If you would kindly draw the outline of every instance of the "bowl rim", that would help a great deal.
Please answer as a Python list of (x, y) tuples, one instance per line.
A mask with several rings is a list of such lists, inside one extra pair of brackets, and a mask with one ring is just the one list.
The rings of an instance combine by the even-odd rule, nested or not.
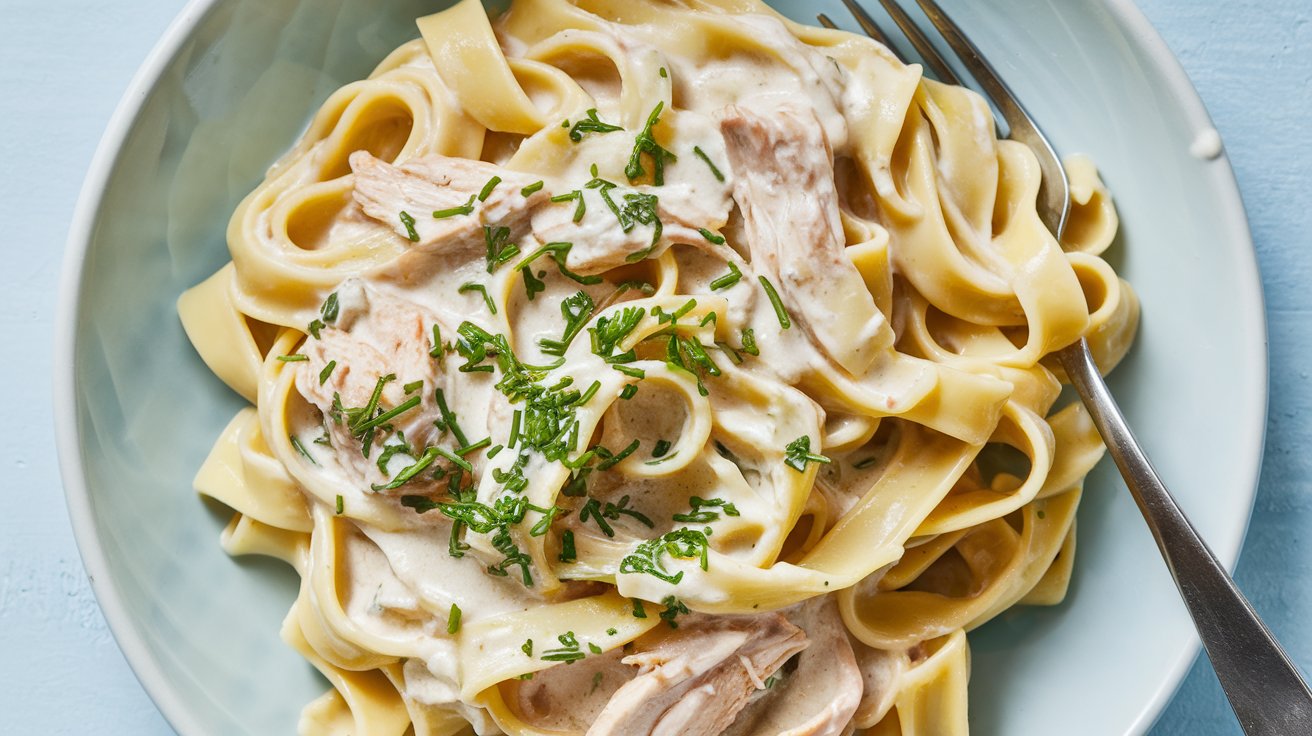
[[(80, 448), (76, 376), (77, 330), (86, 273), (85, 263), (104, 201), (104, 190), (145, 104), (198, 25), (224, 0), (188, 0), (138, 68), (108, 123), (92, 159), (73, 212), (60, 273), (54, 344), (53, 397), (57, 457), (74, 538), (91, 587), (113, 636), (138, 681), (171, 727), (180, 734), (204, 734), (203, 726), (181, 700), (138, 631), (113, 581), (95, 518)], [(1224, 225), (1223, 236), (1239, 256), (1234, 279), (1242, 302), (1257, 306), (1242, 318), (1241, 329), (1260, 339), (1261, 349), (1248, 358), (1257, 363), (1254, 397), (1239, 403), (1244, 434), (1258, 438), (1251, 447), (1241, 447), (1234, 457), (1252, 480), (1242, 489), (1248, 511), (1240, 520), (1241, 526), (1213, 551), (1228, 571), (1233, 572), (1250, 524), (1261, 472), (1269, 398), (1269, 346), (1264, 295), (1255, 249), (1242, 196), (1227, 153), (1223, 150), (1209, 172), (1227, 203), (1217, 215)], [(1115, 26), (1134, 42), (1164, 77), (1174, 104), (1199, 131), (1215, 129), (1202, 99), (1177, 58), (1134, 0), (1101, 0)], [(1141, 736), (1157, 721), (1183, 682), (1201, 647), (1196, 633), (1191, 631), (1188, 640), (1172, 656), (1170, 669), (1154, 692), (1145, 700), (1125, 736)]]

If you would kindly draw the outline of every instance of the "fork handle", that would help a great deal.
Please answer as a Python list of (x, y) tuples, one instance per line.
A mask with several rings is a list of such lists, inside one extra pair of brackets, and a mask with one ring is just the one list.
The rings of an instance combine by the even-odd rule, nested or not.
[(1179, 508), (1134, 437), (1093, 360), (1083, 339), (1057, 352), (1058, 359), (1091, 414), (1095, 424), (1144, 517), (1192, 617), (1216, 673), (1243, 730), (1250, 736), (1283, 736), (1293, 734), (1312, 734), (1312, 692), (1282, 648)]

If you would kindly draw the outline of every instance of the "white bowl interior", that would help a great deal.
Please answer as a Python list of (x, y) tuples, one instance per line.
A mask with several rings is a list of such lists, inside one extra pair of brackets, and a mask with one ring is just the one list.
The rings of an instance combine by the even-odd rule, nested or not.
[[(398, 0), (382, 6), (365, 0), (222, 0), (189, 6), (144, 68), (106, 136), (75, 219), (62, 304), (58, 409), (61, 457), (79, 544), (110, 624), (144, 685), (181, 733), (290, 733), (301, 705), (322, 692), (326, 683), (278, 638), (278, 625), (295, 596), (296, 576), (275, 561), (227, 558), (216, 541), (229, 513), (196, 499), (190, 480), (222, 427), (243, 402), (214, 379), (187, 343), (175, 313), (175, 298), (228, 260), (224, 234), (230, 211), (294, 139), (319, 103), (341, 84), (363, 77), (394, 46), (417, 35), (412, 20), (445, 3)], [(973, 5), (960, 0), (949, 5), (1064, 151), (1085, 151), (1097, 160), (1117, 200), (1124, 228), (1112, 262), (1142, 295), (1140, 342), (1114, 376), (1113, 389), (1160, 471), (1221, 559), (1232, 565), (1242, 540), (1256, 483), (1266, 399), (1265, 337), (1260, 287), (1243, 213), (1227, 162), (1194, 159), (1189, 144), (1209, 123), (1198, 99), (1170, 55), (1129, 1), (1068, 3), (1009, 0)], [(1196, 645), (1187, 617), (1135, 507), (1109, 463), (1094, 472), (1080, 514), (1076, 573), (1068, 601), (1053, 609), (1016, 609), (972, 635), (971, 721), (977, 734), (1125, 734), (1145, 731), (1177, 684)], [(846, 19), (840, 3), (774, 2), (775, 7), (804, 21), (818, 10)]]

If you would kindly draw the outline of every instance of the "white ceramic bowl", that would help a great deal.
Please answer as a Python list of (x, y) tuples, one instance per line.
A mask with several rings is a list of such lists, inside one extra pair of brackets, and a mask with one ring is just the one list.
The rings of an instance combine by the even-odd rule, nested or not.
[[(196, 499), (189, 482), (220, 429), (242, 403), (204, 368), (184, 337), (173, 307), (177, 295), (227, 261), (224, 233), (228, 215), (334, 88), (365, 75), (391, 48), (416, 35), (411, 19), (438, 9), (444, 2), (343, 0), (195, 0), (176, 20), (137, 76), (113, 119), (91, 169), (72, 226), (61, 296), (56, 381), (59, 452), (71, 513), (86, 567), (112, 630), (144, 685), (180, 733), (290, 733), (300, 707), (326, 686), (306, 663), (278, 640), (278, 625), (295, 595), (295, 575), (271, 561), (227, 558), (216, 542), (228, 513)], [(950, 5), (1063, 151), (1093, 154), (1116, 197), (1125, 228), (1112, 262), (1140, 291), (1144, 308), (1139, 344), (1113, 377), (1113, 389), (1159, 469), (1222, 560), (1234, 564), (1249, 516), (1259, 467), (1266, 400), (1265, 325), (1254, 253), (1228, 162), (1193, 157), (1189, 147), (1212, 127), (1200, 102), (1174, 58), (1129, 0), (1057, 3), (1019, 0), (957, 1)], [(1079, 550), (1071, 596), (1055, 609), (1014, 609), (972, 636), (971, 716), (976, 734), (1095, 736), (1143, 733), (1162, 709), (1197, 649), (1193, 630), (1133, 504), (1109, 464), (1094, 471), (1079, 519)], [(839, 3), (775, 2), (801, 20), (819, 10), (846, 19)]]

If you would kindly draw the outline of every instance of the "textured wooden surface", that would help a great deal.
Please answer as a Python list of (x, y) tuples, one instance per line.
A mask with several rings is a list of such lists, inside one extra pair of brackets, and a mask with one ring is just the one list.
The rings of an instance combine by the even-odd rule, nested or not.
[[(0, 276), (0, 465), (0, 708), (7, 733), (161, 734), (170, 732), (118, 652), (87, 584), (70, 532), (55, 462), (50, 394), (51, 342), (57, 277), (69, 218), (83, 176), (103, 128), (133, 72), (182, 4), (182, 0), (138, 0), (128, 5), (90, 0), (8, 0), (0, 4), (0, 26), (6, 38), (0, 49), (0, 162), (0, 248), (5, 266)], [(1236, 577), (1305, 671), (1312, 663), (1312, 466), (1312, 188), (1312, 3), (1307, 0), (1138, 0), (1196, 84), (1223, 137), (1248, 208), (1265, 284), (1270, 333), (1271, 401), (1262, 489)], [(1199, 661), (1152, 734), (1211, 736), (1239, 733), (1207, 662)]]

